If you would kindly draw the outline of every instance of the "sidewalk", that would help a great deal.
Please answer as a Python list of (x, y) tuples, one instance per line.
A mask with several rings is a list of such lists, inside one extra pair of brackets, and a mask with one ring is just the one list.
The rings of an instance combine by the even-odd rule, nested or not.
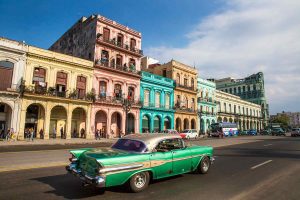
[(23, 140), (21, 141), (0, 141), (0, 147), (11, 146), (15, 146), (22, 145), (20, 146), (29, 145), (61, 145), (80, 144), (88, 144), (107, 143), (112, 143), (118, 139), (118, 138), (109, 139), (101, 138), (100, 140), (90, 139), (77, 138), (73, 138), (71, 139), (50, 139), (46, 140), (40, 139), (34, 139), (34, 141)]

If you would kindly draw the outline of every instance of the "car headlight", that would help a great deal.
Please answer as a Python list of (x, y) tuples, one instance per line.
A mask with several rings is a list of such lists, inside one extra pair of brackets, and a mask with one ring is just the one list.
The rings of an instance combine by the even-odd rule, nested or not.
[(69, 161), (73, 163), (73, 162), (77, 162), (78, 160), (76, 156), (75, 158), (75, 155), (71, 153), (71, 158), (70, 156)]

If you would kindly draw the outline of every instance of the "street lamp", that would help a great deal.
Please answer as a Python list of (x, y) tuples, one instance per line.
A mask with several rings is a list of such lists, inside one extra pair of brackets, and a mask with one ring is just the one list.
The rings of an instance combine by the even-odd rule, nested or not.
[[(128, 98), (123, 98), (122, 105), (123, 109), (125, 112), (125, 135), (129, 134), (128, 133), (128, 115), (132, 106), (132, 100)], [(120, 138), (120, 135), (119, 136)]]

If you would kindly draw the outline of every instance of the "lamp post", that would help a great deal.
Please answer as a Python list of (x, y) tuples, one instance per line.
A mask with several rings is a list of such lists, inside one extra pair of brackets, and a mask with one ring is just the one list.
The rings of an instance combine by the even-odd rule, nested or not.
[[(128, 115), (131, 109), (132, 104), (132, 100), (127, 98), (123, 98), (122, 105), (123, 109), (125, 112), (125, 135), (129, 134), (128, 133)], [(120, 138), (120, 135), (119, 136)]]

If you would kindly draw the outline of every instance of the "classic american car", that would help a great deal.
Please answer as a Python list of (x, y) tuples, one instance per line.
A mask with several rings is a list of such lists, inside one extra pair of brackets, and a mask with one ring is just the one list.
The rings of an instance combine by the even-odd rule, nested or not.
[(148, 185), (151, 179), (158, 179), (190, 172), (195, 172), (204, 174), (208, 172), (213, 161), (213, 148), (209, 146), (186, 146), (182, 138), (177, 134), (130, 134), (120, 139), (109, 148), (90, 148), (74, 150), (70, 151), (72, 157), (70, 159), (71, 163), (66, 167), (67, 171), (79, 177), (83, 182), (83, 184), (92, 185), (102, 188), (126, 184), (132, 192), (139, 192), (145, 189)]

